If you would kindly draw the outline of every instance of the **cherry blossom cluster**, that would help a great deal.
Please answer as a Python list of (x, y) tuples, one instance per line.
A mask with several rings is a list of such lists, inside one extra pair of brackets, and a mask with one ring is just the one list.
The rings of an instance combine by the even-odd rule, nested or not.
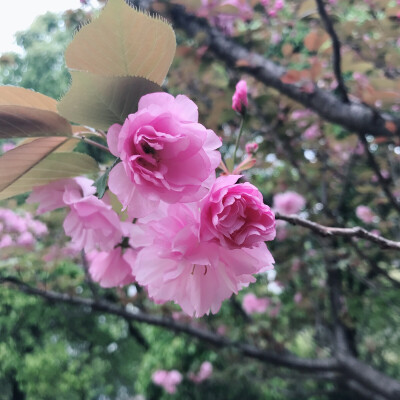
[[(178, 385), (183, 381), (183, 375), (179, 371), (174, 369), (175, 370), (157, 370), (153, 373), (152, 378), (152, 382), (156, 385), (161, 387), (167, 392), (171, 394), (176, 393)], [(196, 373), (190, 372), (187, 374), (187, 378), (196, 384), (199, 384), (206, 380), (210, 378), (213, 372), (213, 365), (208, 361), (204, 361), (200, 366), (200, 370)]]
[[(273, 268), (274, 260), (265, 243), (275, 238), (275, 217), (271, 209), (263, 203), (263, 196), (256, 187), (247, 182), (240, 183), (241, 175), (222, 175), (216, 179), (216, 170), (222, 161), (218, 149), (222, 143), (215, 133), (199, 123), (197, 106), (183, 94), (175, 97), (165, 93), (152, 93), (142, 97), (136, 113), (129, 115), (123, 125), (115, 124), (108, 131), (107, 138), (109, 150), (117, 159), (109, 174), (108, 187), (121, 203), (120, 209), (112, 209), (108, 193), (99, 200), (92, 180), (85, 178), (65, 179), (34, 189), (27, 202), (39, 202), (38, 214), (62, 207), (69, 208), (64, 223), (65, 233), (70, 237), (75, 248), (83, 249), (87, 252), (92, 279), (104, 287), (124, 286), (135, 281), (147, 289), (148, 294), (156, 303), (175, 302), (189, 315), (199, 317), (205, 314), (218, 312), (223, 301), (256, 280), (253, 275)], [(119, 214), (121, 208), (128, 214), (128, 221), (122, 221)]]
[(0, 208), (0, 249), (11, 247), (21, 247), (31, 249), (35, 244), (37, 240), (48, 234), (47, 226), (42, 222), (33, 218), (33, 216), (29, 213), (16, 213), (9, 209)]

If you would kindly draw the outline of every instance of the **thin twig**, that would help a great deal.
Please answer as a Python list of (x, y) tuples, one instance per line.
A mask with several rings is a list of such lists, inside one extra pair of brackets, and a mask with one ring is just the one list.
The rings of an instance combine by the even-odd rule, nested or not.
[(382, 248), (400, 250), (400, 242), (393, 241), (372, 233), (361, 227), (346, 228), (334, 227), (327, 227), (300, 217), (296, 215), (287, 215), (276, 212), (275, 215), (276, 219), (284, 220), (294, 225), (298, 225), (307, 228), (320, 235), (326, 237), (331, 237), (335, 236), (360, 238), (368, 240), (377, 244)]
[(370, 149), (365, 135), (359, 134), (359, 138), (362, 143), (368, 159), (368, 163), (375, 173), (378, 179), (378, 181), (387, 198), (394, 208), (400, 213), (400, 204), (395, 197), (390, 189), (389, 180), (383, 177), (379, 166), (373, 154)]
[(331, 38), (332, 42), (333, 50), (333, 57), (332, 55), (333, 67), (334, 73), (338, 84), (337, 89), (344, 103), (349, 103), (349, 97), (348, 99), (347, 89), (344, 83), (341, 67), (341, 44), (339, 39), (333, 26), (332, 22), (327, 13), (325, 7), (323, 0), (316, 0), (317, 5), (319, 14), (327, 32)]

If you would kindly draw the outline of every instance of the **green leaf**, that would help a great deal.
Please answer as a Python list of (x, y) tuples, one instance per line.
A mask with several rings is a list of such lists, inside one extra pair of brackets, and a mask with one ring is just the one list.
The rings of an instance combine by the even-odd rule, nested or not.
[(73, 70), (80, 70), (106, 76), (138, 76), (146, 78), (159, 84), (163, 82), (171, 64), (176, 50), (176, 41), (175, 34), (169, 23), (159, 17), (152, 17), (131, 7), (123, 0), (109, 0), (98, 18), (81, 28), (65, 52), (66, 65)]
[(72, 71), (72, 85), (69, 91), (59, 104), (58, 107), (60, 114), (71, 121), (93, 127), (98, 129), (107, 130), (114, 123), (123, 123), (128, 115), (137, 111), (139, 100), (143, 95), (154, 92), (162, 91), (160, 86), (144, 78), (136, 77), (108, 77), (96, 75), (80, 71)]
[(111, 169), (121, 161), (121, 159), (117, 158), (109, 168), (107, 168), (106, 172), (99, 178), (94, 182), (93, 186), (97, 187), (96, 188), (97, 198), (102, 199), (107, 189), (107, 185), (109, 173), (110, 173)]

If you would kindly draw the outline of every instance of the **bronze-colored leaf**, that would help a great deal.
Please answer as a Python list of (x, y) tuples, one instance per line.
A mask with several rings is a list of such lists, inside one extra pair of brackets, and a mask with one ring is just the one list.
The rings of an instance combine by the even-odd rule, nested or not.
[(160, 86), (144, 78), (134, 77), (109, 77), (101, 76), (79, 71), (72, 71), (72, 85), (69, 91), (59, 104), (58, 109), (61, 115), (74, 122), (93, 127), (99, 129), (106, 130), (114, 123), (123, 123), (128, 115), (137, 111), (138, 103), (141, 97), (148, 93), (162, 91)]
[(176, 46), (175, 34), (171, 26), (165, 21), (160, 18), (156, 18), (132, 8), (123, 0), (109, 0), (98, 18), (85, 26), (78, 32), (66, 51), (65, 56), (67, 66), (71, 69), (86, 71), (99, 75), (110, 76), (141, 76), (159, 84), (163, 82), (174, 57)]
[(67, 120), (56, 113), (28, 107), (7, 105), (3, 106), (0, 106), (0, 138), (17, 138), (30, 137), (53, 136), (71, 136), (72, 132), (71, 127)]
[[(40, 138), (27, 144), (18, 147), (8, 152), (0, 158), (0, 200), (30, 191), (33, 187), (45, 184), (55, 180), (87, 174), (98, 170), (97, 163), (89, 156), (85, 154), (72, 152), (64, 153), (53, 152), (65, 142), (70, 139), (65, 138)], [(6, 165), (8, 169), (5, 170)]]
[(21, 137), (62, 136), (72, 136), (72, 129), (69, 123), (57, 113), (57, 102), (53, 99), (30, 90), (11, 86), (0, 87), (0, 138)]
[(305, 46), (309, 51), (314, 52), (318, 51), (321, 46), (328, 40), (330, 39), (328, 34), (326, 32), (322, 31), (312, 31), (305, 37), (304, 42)]
[(0, 86), (0, 106), (11, 106), (9, 105), (28, 107), (57, 113), (57, 101), (49, 97), (37, 92), (23, 88), (12, 86)]

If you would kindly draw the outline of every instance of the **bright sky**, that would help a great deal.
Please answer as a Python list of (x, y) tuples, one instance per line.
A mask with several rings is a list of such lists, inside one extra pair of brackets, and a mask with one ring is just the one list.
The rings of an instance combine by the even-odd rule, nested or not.
[(20, 50), (16, 44), (14, 36), (15, 32), (22, 30), (26, 30), (32, 23), (36, 17), (45, 13), (48, 11), (55, 12), (61, 12), (70, 9), (75, 9), (81, 6), (80, 0), (0, 0), (0, 55), (5, 52), (12, 51), (20, 52)]

